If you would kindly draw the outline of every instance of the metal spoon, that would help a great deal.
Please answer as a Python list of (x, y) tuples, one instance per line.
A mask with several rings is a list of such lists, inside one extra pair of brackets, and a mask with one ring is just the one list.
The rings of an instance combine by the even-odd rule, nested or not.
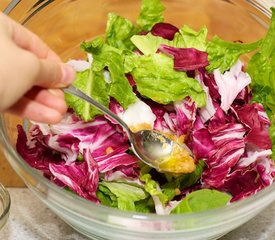
[(171, 155), (175, 145), (179, 146), (177, 143), (158, 132), (153, 130), (143, 130), (136, 132), (132, 132), (125, 122), (119, 117), (104, 106), (95, 100), (91, 97), (87, 95), (79, 89), (71, 85), (69, 87), (62, 89), (67, 93), (71, 94), (80, 98), (86, 101), (116, 121), (120, 125), (123, 127), (128, 137), (132, 147), (133, 151), (138, 158), (147, 164), (154, 168), (158, 170), (165, 171), (165, 169), (160, 169), (160, 164), (164, 159), (168, 159)]

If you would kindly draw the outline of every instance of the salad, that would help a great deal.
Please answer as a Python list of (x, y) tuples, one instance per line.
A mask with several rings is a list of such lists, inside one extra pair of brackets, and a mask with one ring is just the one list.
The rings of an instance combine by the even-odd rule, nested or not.
[[(71, 95), (65, 95), (69, 109), (61, 123), (53, 125), (34, 123), (26, 133), (22, 126), (18, 126), (17, 151), (30, 166), (41, 171), (45, 177), (59, 186), (97, 204), (105, 205), (127, 211), (162, 214), (172, 214), (201, 211), (226, 205), (254, 194), (273, 183), (275, 175), (274, 161), (275, 129), (275, 8), (272, 8), (272, 18), (270, 27), (265, 37), (254, 43), (227, 42), (215, 35), (211, 40), (207, 35), (207, 28), (203, 27), (197, 31), (185, 25), (180, 28), (165, 22), (163, 17), (164, 7), (160, 0), (142, 0), (140, 13), (136, 23), (114, 13), (109, 13), (105, 36), (97, 37), (91, 41), (84, 41), (80, 48), (87, 53), (87, 60), (71, 60), (67, 62), (77, 70), (77, 78), (73, 84), (121, 117), (133, 131), (145, 129), (153, 129), (162, 133), (181, 144), (186, 144), (193, 154), (185, 161), (187, 172), (177, 174), (157, 171), (139, 160), (133, 153), (125, 133), (118, 124), (84, 101)], [(247, 65), (241, 61), (241, 57), (249, 53), (251, 57)], [(177, 161), (173, 161), (173, 166), (177, 166)]]

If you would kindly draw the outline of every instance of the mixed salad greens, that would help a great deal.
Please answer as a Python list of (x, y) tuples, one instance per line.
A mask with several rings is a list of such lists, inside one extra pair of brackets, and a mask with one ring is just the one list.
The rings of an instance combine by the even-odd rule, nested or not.
[[(196, 166), (194, 172), (181, 174), (161, 173), (139, 161), (132, 151), (126, 135), (122, 128), (102, 113), (85, 102), (73, 96), (67, 95), (66, 99), (70, 108), (64, 118), (59, 124), (53, 125), (34, 123), (27, 135), (22, 126), (18, 126), (17, 152), (33, 167), (42, 171), (45, 177), (58, 185), (94, 202), (127, 211), (150, 212), (161, 214), (195, 212), (223, 206), (252, 195), (272, 184), (275, 176), (274, 160), (275, 131), (275, 8), (272, 8), (272, 21), (266, 36), (255, 43), (227, 42), (216, 36), (208, 40), (206, 26), (196, 31), (187, 26), (180, 28), (164, 22), (164, 7), (160, 0), (142, 0), (140, 15), (135, 24), (129, 20), (113, 13), (109, 13), (105, 37), (97, 37), (91, 41), (83, 42), (80, 48), (88, 53), (87, 60), (72, 60), (68, 62), (77, 69), (77, 78), (73, 84), (106, 106), (121, 117), (134, 130), (153, 129), (164, 133), (180, 143), (185, 143), (193, 153), (193, 160)], [(247, 67), (241, 62), (240, 57), (250, 52), (252, 56)]]

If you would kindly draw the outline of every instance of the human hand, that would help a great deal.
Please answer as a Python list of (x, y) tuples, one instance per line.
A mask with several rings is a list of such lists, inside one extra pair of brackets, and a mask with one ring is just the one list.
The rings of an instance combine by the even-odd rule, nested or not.
[(73, 81), (75, 74), (74, 70), (70, 67), (61, 62), (61, 60), (39, 37), (11, 19), (0, 12), (0, 51), (1, 55), (0, 60), (0, 94), (1, 98), (0, 105), (0, 113), (5, 111), (39, 122), (52, 123), (56, 123), (60, 121), (67, 108), (64, 98), (64, 93), (60, 88), (68, 85)]

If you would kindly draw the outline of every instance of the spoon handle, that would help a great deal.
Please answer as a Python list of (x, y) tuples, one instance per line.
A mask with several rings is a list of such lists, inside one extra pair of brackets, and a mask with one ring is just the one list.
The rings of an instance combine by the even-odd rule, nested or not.
[(113, 119), (124, 128), (129, 137), (131, 136), (131, 132), (129, 128), (125, 122), (115, 114), (106, 107), (95, 100), (91, 97), (86, 94), (79, 89), (75, 87), (72, 85), (69, 86), (63, 89), (63, 91), (70, 94), (78, 97), (84, 100), (92, 105), (97, 108), (105, 114), (112, 118)]

